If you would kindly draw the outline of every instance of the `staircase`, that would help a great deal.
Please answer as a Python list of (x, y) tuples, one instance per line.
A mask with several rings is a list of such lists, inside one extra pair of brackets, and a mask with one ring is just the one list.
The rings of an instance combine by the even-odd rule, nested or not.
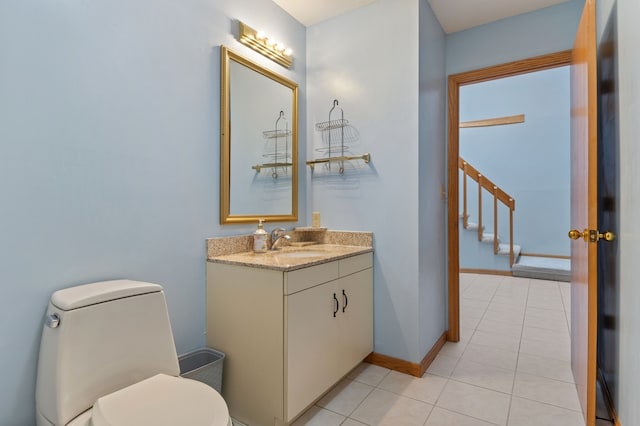
[[(567, 259), (551, 258), (536, 256), (521, 256), (521, 247), (513, 243), (513, 213), (515, 209), (515, 200), (476, 169), (460, 157), (458, 165), (463, 174), (463, 211), (460, 215), (461, 227), (459, 244), (460, 262), (461, 269), (512, 271), (512, 276), (560, 281), (571, 281), (570, 261)], [(500, 236), (496, 235), (500, 205), (505, 206), (509, 212), (509, 236), (508, 243), (502, 243)], [(489, 192), (493, 199), (493, 232), (486, 232), (483, 222), (483, 204), (482, 197), (485, 192)], [(471, 215), (468, 209), (468, 177), (477, 183), (477, 214), (473, 216), (478, 222), (470, 222)]]
[[(459, 241), (461, 265), (462, 269), (493, 269), (510, 271), (512, 267), (517, 261), (521, 251), (521, 247), (513, 243), (513, 213), (515, 209), (515, 200), (475, 168), (460, 157), (458, 163), (459, 168), (463, 174), (463, 211), (460, 217), (462, 224)], [(483, 222), (483, 196), (486, 191), (493, 197), (493, 232), (486, 232)], [(469, 222), (470, 216), (468, 206), (468, 182), (469, 178), (477, 183), (477, 223)], [(509, 213), (509, 237), (507, 243), (502, 243), (498, 232), (499, 205), (505, 206)]]
[[(478, 239), (478, 223), (467, 222), (467, 228), (464, 227), (463, 219), (461, 215), (461, 229), (459, 246), (461, 263), (462, 268), (467, 269), (482, 269), (508, 271), (512, 269), (510, 260), (511, 254), (511, 244), (500, 243), (500, 238), (498, 235), (498, 250), (496, 254), (494, 251), (494, 234), (483, 231), (481, 239)], [(514, 267), (515, 267), (519, 258), (521, 249), (519, 245), (513, 244), (513, 256), (515, 260)]]

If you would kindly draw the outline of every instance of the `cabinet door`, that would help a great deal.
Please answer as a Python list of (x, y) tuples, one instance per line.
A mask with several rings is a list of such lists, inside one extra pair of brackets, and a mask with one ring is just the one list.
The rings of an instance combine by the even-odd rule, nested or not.
[(373, 351), (373, 270), (371, 268), (343, 277), (336, 281), (336, 291), (339, 295), (340, 305), (338, 331), (339, 346), (338, 347), (340, 368), (344, 375)]
[(335, 282), (329, 282), (285, 297), (287, 316), (286, 325), (287, 345), (286, 376), (285, 380), (287, 400), (286, 408), (287, 422), (298, 414), (339, 379), (340, 366), (336, 366), (336, 358), (330, 353), (338, 346), (336, 330), (338, 321), (339, 305), (340, 299), (334, 289)]

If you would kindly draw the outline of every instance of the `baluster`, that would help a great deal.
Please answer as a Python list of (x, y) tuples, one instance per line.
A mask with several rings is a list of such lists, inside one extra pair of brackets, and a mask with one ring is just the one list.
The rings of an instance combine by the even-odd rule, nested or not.
[(466, 230), (468, 227), (468, 218), (467, 195), (467, 163), (463, 161), (463, 225)]
[(483, 232), (482, 217), (482, 186), (483, 176), (482, 174), (478, 174), (478, 241), (482, 241)]
[(498, 193), (498, 188), (497, 186), (493, 186), (494, 198), (494, 241), (493, 246), (494, 244), (494, 254), (497, 255), (499, 250), (498, 249)]
[(510, 220), (510, 266), (513, 266), (515, 260), (514, 257), (513, 240), (514, 242), (513, 231), (513, 212), (515, 207), (514, 202), (515, 201), (511, 198), (509, 199), (510, 203), (510, 210), (509, 208)]

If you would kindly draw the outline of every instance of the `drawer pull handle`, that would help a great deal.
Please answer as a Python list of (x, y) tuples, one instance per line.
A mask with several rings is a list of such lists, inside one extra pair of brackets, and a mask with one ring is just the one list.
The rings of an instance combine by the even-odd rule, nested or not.
[(342, 312), (344, 313), (348, 305), (348, 298), (346, 294), (344, 289), (343, 288), (342, 293), (344, 301), (343, 308), (342, 307)]
[(335, 318), (337, 313), (339, 309), (339, 302), (336, 296), (336, 293), (333, 293), (333, 297), (335, 304), (335, 308), (333, 313), (333, 317)]

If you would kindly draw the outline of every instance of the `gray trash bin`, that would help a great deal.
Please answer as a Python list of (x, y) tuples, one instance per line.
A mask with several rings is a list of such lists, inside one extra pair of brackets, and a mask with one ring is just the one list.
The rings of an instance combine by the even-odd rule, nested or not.
[(210, 348), (206, 348), (190, 352), (179, 357), (180, 376), (200, 381), (210, 386), (220, 393), (222, 389), (223, 361), (224, 363), (225, 354)]

